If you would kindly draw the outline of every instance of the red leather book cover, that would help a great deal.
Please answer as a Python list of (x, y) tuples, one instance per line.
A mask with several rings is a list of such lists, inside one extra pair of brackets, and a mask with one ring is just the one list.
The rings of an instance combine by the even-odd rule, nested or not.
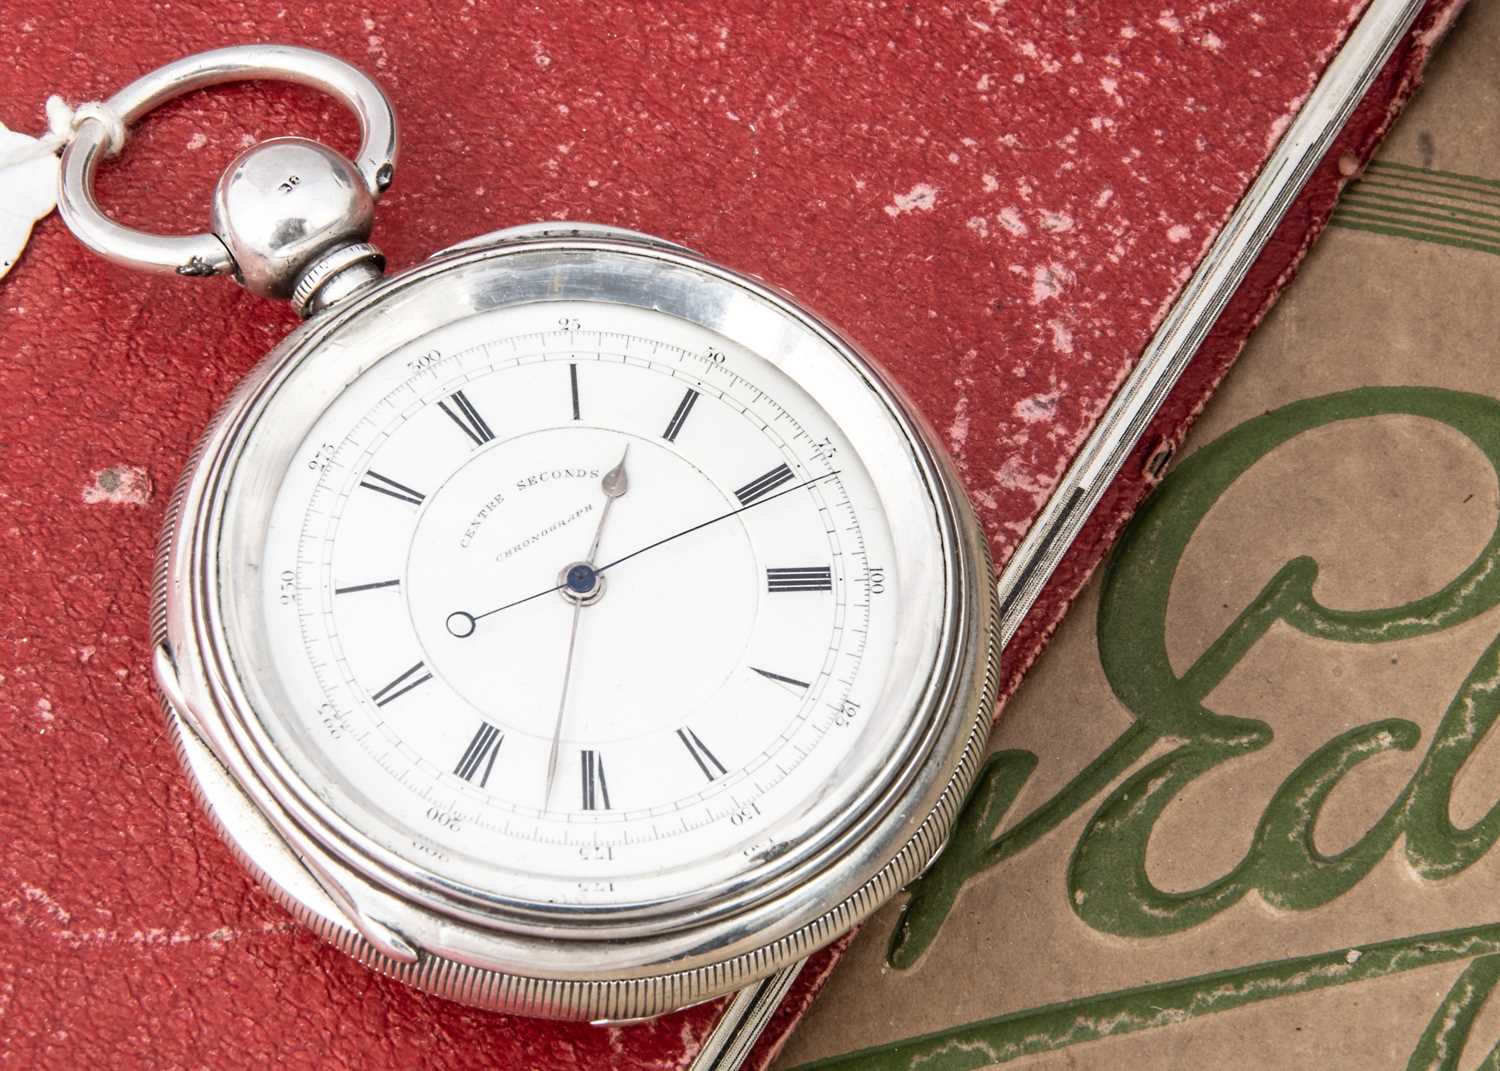
[[(0, 123), (39, 133), (45, 97), (102, 98), (142, 72), (194, 50), (266, 39), (319, 47), (361, 64), (386, 87), (403, 121), (403, 174), (381, 207), (375, 237), (398, 269), (469, 235), (535, 219), (590, 219), (657, 233), (778, 283), (841, 325), (892, 372), (952, 449), (1001, 562), (1017, 542), (1364, 6), (1359, 0), (1063, 5), (998, 1), (949, 4), (471, 4), (170, 5), (124, 0), (106, 10), (13, 0), (5, 11)], [(147, 594), (162, 510), (191, 443), (240, 376), (295, 323), (292, 314), (222, 282), (139, 276), (94, 258), (51, 218), (0, 288), (0, 564), (0, 733), (0, 1064), (22, 1067), (684, 1068), (717, 1014), (708, 1006), (640, 1025), (605, 1029), (487, 1014), (421, 995), (369, 972), (300, 928), (237, 867), (194, 802), (165, 735), (148, 668)], [(1008, 653), (1008, 692), (1150, 482), (1142, 458), (1178, 440), (1407, 96), (1459, 3), (1433, 0), (1282, 225)], [(321, 95), (283, 86), (243, 85), (190, 96), (161, 109), (135, 131), (125, 156), (101, 175), (101, 200), (125, 222), (166, 232), (203, 229), (213, 180), (234, 152), (257, 139), (293, 132), (352, 149), (353, 121)], [(806, 971), (754, 1058), (763, 1067), (834, 964), (825, 952)]]

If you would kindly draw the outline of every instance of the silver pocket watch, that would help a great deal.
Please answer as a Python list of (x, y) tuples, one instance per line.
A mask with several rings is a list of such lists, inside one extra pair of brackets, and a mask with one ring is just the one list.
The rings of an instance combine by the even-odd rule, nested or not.
[(228, 274), (258, 295), (290, 299), (306, 320), (241, 383), (195, 451), (169, 511), (154, 598), (155, 671), (182, 762), (225, 838), (264, 886), (310, 928), (368, 965), (423, 990), (484, 1008), (580, 1021), (654, 1016), (757, 984), (764, 1012), (804, 957), (848, 931), (921, 872), (941, 847), (986, 748), (998, 668), (998, 604), (986, 540), (940, 446), (896, 390), (852, 343), (785, 294), (661, 238), (599, 225), (540, 223), (475, 237), (389, 278), (369, 238), (375, 202), (393, 179), (398, 138), (390, 103), (367, 76), (331, 56), (295, 47), (249, 46), (202, 53), (148, 74), (108, 102), (126, 123), (181, 92), (231, 80), (274, 77), (324, 89), (354, 109), (363, 134), (355, 161), (297, 137), (258, 143), (232, 162), (215, 191), (212, 234), (170, 238), (134, 233), (103, 216), (89, 192), (107, 132), (85, 121), (63, 156), (60, 207), (69, 226), (93, 249), (127, 266), (192, 275)]
[[(79, 120), (62, 158), (57, 202), (69, 227), (92, 249), (126, 266), (191, 276), (230, 275), (257, 294), (290, 299), (306, 320), (242, 382), (195, 450), (168, 512), (153, 606), (154, 669), (185, 769), (227, 841), (261, 883), (311, 929), (368, 965), (425, 991), (484, 1008), (563, 1019), (617, 1021), (653, 1016), (737, 991), (692, 1068), (738, 1068), (807, 954), (843, 935), (923, 871), (941, 849), (986, 748), (1002, 644), (1009, 640), (1318, 161), (1412, 22), (1418, 0), (1378, 0), (1357, 24), (1216, 239), (995, 582), (986, 541), (942, 448), (908, 404), (854, 344), (786, 295), (661, 238), (599, 225), (539, 223), (472, 238), (388, 279), (370, 235), (374, 204), (395, 174), (397, 131), (388, 99), (358, 70), (319, 51), (263, 44), (199, 53), (146, 75)], [(165, 100), (207, 85), (266, 77), (328, 91), (357, 113), (363, 140), (354, 162), (303, 138), (264, 141), (232, 161), (213, 198), (213, 233), (167, 238), (125, 229), (102, 214), (90, 193), (94, 171), (119, 130)]]

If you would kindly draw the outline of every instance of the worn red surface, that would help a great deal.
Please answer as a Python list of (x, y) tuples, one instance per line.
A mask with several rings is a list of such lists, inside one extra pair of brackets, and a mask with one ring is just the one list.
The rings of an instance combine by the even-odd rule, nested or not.
[[(0, 123), (39, 131), (45, 96), (101, 97), (142, 71), (190, 51), (257, 39), (324, 47), (365, 65), (391, 92), (404, 123), (403, 161), (375, 235), (398, 267), (472, 233), (538, 218), (587, 218), (655, 231), (779, 282), (843, 325), (884, 362), (950, 444), (1001, 559), (1015, 544), (1360, 8), (1360, 0), (1191, 1), (1167, 11), (1160, 0), (1072, 6), (1044, 2), (627, 4), (621, 3), (211, 5), (119, 0), (108, 9), (8, 0), (0, 43)], [(422, 996), (368, 973), (296, 927), (235, 865), (194, 803), (165, 738), (147, 667), (147, 587), (161, 510), (190, 443), (235, 382), (294, 321), (229, 284), (139, 276), (91, 258), (53, 218), (0, 289), (0, 740), (0, 1065), (48, 1067), (681, 1068), (712, 1021), (712, 1008), (609, 1031), (484, 1014)], [(321, 96), (285, 87), (245, 86), (187, 98), (153, 116), (100, 184), (105, 202), (130, 223), (175, 231), (202, 227), (213, 178), (244, 141), (282, 133), (314, 135), (351, 149), (352, 122)], [(1343, 178), (1329, 159), (1158, 421), (1153, 440), (1175, 440), (1324, 221)], [(1147, 484), (1136, 463), (1116, 487), (1010, 653), (1011, 688)], [(1348, 171), (1369, 153), (1458, 2), (1436, 0), (1352, 123), (1338, 150)], [(824, 955), (779, 1016), (763, 1062), (832, 963)]]

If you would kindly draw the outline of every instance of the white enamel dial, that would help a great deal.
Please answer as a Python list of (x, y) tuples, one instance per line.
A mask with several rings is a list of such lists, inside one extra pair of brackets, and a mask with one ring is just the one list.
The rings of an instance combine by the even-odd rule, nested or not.
[(261, 587), (270, 658), (288, 703), (267, 728), (321, 799), (387, 850), (456, 883), (519, 903), (607, 905), (666, 902), (760, 866), (844, 819), (849, 796), (873, 776), (908, 726), (884, 696), (901, 625), (891, 523), (862, 455), (819, 403), (776, 362), (685, 320), (647, 309), (587, 301), (540, 301), (466, 316), (376, 360), (320, 415), (276, 493), (265, 540)]

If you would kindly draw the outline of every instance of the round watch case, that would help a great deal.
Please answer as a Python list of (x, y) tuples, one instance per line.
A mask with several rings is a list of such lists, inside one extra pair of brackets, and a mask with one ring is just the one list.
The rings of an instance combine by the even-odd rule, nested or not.
[[(262, 361), (223, 408), (194, 453), (168, 511), (152, 611), (156, 671), (180, 756), (204, 805), (244, 865), (305, 924), (362, 962), (429, 992), (480, 1007), (554, 1018), (618, 1021), (656, 1015), (734, 991), (801, 959), (845, 933), (922, 872), (939, 851), (982, 759), (991, 721), (998, 671), (997, 603), (987, 543), (950, 465), (930, 431), (862, 353), (787, 296), (668, 242), (635, 232), (587, 225), (538, 224), (471, 239), (353, 295), (304, 324)], [(253, 592), (267, 513), (281, 477), (321, 409), (380, 355), (458, 318), (512, 303), (571, 299), (638, 305), (684, 318), (778, 361), (826, 407), (858, 450), (868, 421), (893, 419), (905, 435), (905, 456), (864, 456), (892, 520), (899, 572), (943, 607), (928, 646), (937, 656), (915, 666), (915, 703), (899, 746), (840, 819), (732, 883), (687, 899), (615, 909), (520, 904), (451, 882), (383, 848), (327, 806), (279, 754), (264, 726), (276, 706), (259, 679)], [(906, 524), (935, 528), (943, 561), (922, 561), (903, 551)]]

